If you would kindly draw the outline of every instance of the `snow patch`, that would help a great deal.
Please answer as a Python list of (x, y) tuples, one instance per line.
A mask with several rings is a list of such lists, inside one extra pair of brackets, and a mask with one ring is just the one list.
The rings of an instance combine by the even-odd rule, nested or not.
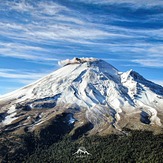
[(19, 117), (14, 117), (16, 114), (16, 112), (13, 113), (5, 117), (5, 120), (3, 121), (2, 122), (3, 125), (7, 125), (12, 124), (10, 123), (18, 118)]
[(10, 114), (16, 111), (16, 109), (14, 105), (13, 105), (8, 109), (7, 113)]

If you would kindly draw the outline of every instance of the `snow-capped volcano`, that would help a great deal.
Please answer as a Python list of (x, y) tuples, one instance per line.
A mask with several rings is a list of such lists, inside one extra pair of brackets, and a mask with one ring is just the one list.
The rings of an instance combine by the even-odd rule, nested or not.
[(1, 108), (0, 113), (0, 121), (1, 123), (0, 128), (3, 130), (8, 130), (9, 126), (14, 124), (14, 128), (25, 127), (34, 128), (53, 118), (57, 115), (65, 112), (72, 113), (69, 117), (69, 123), (84, 123), (85, 120), (90, 122), (94, 127), (101, 126), (106, 129), (106, 124), (114, 126), (118, 130), (122, 130), (123, 127), (143, 128), (139, 126), (147, 125), (160, 126), (162, 129), (163, 117), (163, 87), (153, 83), (145, 79), (140, 75), (132, 70), (125, 72), (120, 72), (110, 64), (102, 60), (91, 58), (75, 58), (72, 60), (68, 60), (60, 62), (63, 67), (39, 80), (34, 83), (0, 98), (0, 104)]

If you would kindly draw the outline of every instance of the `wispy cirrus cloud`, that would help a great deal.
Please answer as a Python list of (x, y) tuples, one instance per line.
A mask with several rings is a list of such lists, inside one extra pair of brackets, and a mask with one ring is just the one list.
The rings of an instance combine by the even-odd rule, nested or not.
[[(15, 90), (25, 85), (31, 84), (32, 83), (41, 78), (42, 78), (51, 72), (50, 70), (40, 70), (39, 73), (36, 69), (36, 71), (32, 70), (31, 71), (23, 69), (25, 70), (20, 70), (14, 69), (0, 68), (0, 96), (4, 94)], [(4, 82), (4, 86), (3, 84)]]
[[(143, 0), (145, 1), (139, 0), (133, 0), (135, 1), (127, 0), (117, 0), (119, 1), (111, 0), (99, 0), (101, 1), (97, 0), (86, 0), (88, 1), (82, 0), (77, 0), (77, 1), (86, 3), (101, 4), (130, 4), (134, 6), (135, 7), (150, 7), (163, 5), (163, 4), (162, 0), (155, 0), (157, 1), (149, 0)], [(74, 1), (76, 0), (72, 0), (70, 1)]]
[(58, 59), (53, 57), (51, 57), (47, 55), (45, 57), (44, 53), (49, 52), (45, 49), (40, 47), (28, 45), (26, 45), (18, 43), (10, 43), (0, 42), (0, 56), (12, 57), (17, 58), (28, 60), (41, 61), (58, 61)]
[[(48, 15), (54, 15), (59, 12), (65, 10), (69, 10), (64, 6), (60, 5), (52, 1), (37, 1), (37, 3), (33, 3), (32, 1), (22, 0), (18, 1), (9, 1), (1, 2), (0, 5), (2, 6), (6, 6), (8, 7), (7, 11), (8, 9), (13, 10), (20, 12), (30, 12), (32, 14), (36, 15), (40, 15), (40, 13)], [(6, 9), (7, 8), (2, 8), (2, 10), (6, 10)], [(37, 8), (39, 10), (34, 10)]]
[(153, 80), (151, 78), (151, 81), (153, 81), (153, 82), (158, 84), (162, 86), (163, 86), (163, 80)]
[(46, 72), (32, 72), (31, 70), (31, 72), (24, 70), (25, 71), (21, 71), (13, 69), (4, 69), (0, 68), (0, 77), (3, 78), (8, 78), (14, 80), (15, 80), (20, 83), (27, 84), (28, 84), (40, 78), (41, 78), (49, 73), (48, 71)]
[(144, 67), (160, 67), (158, 68), (163, 67), (163, 61), (158, 59), (153, 59), (155, 58), (151, 59), (150, 59), (146, 58), (148, 59), (138, 59), (132, 60), (132, 62), (137, 63)]
[[(143, 30), (139, 30), (124, 28), (113, 25), (106, 25), (102, 23), (92, 22), (96, 19), (91, 15), (87, 15), (87, 19), (84, 19), (85, 15), (84, 13), (79, 13), (75, 10), (53, 2), (52, 1), (48, 2), (28, 3), (28, 1), (21, 1), (17, 2), (12, 2), (12, 4), (8, 3), (7, 4), (10, 10), (15, 10), (18, 12), (23, 11), (21, 12), (26, 12), (31, 16), (28, 18), (26, 18), (27, 24), (20, 24), (20, 22), (6, 23), (7, 22), (1, 23), (2, 29), (8, 29), (6, 30), (1, 30), (2, 34), (12, 38), (23, 40), (30, 40), (35, 42), (39, 41), (43, 41), (47, 42), (47, 40), (56, 41), (61, 41), (76, 42), (77, 40), (81, 42), (96, 42), (96, 39), (104, 39), (109, 38), (116, 39), (118, 36), (122, 39), (126, 37), (134, 37), (138, 39), (141, 37), (147, 38), (153, 36), (158, 37), (162, 36), (159, 34), (163, 31), (153, 30), (149, 30), (147, 31)], [(109, 19), (118, 20), (123, 20), (120, 14), (114, 18), (113, 16)], [(50, 13), (54, 12), (54, 16), (52, 18), (46, 11), (52, 10)], [(23, 35), (17, 35), (17, 31), (13, 30), (18, 30)], [(104, 15), (101, 20), (105, 19)], [(110, 3), (113, 1), (107, 1)], [(33, 21), (30, 21), (30, 17)], [(127, 20), (130, 21), (132, 20)], [(147, 20), (142, 20), (145, 21)], [(119, 15), (119, 19), (118, 18)]]

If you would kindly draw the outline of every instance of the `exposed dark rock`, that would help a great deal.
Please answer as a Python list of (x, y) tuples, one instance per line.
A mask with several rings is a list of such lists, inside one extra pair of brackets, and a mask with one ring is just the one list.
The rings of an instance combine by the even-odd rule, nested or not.
[(7, 115), (7, 113), (5, 111), (4, 113), (0, 113), (0, 122), (2, 122), (5, 118)]

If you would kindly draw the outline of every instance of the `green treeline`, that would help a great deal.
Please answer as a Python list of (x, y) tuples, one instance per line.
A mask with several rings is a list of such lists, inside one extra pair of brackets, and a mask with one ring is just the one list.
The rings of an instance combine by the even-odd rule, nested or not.
[[(163, 135), (155, 135), (151, 132), (143, 131), (128, 131), (128, 135), (111, 135), (100, 137), (102, 136), (96, 136), (82, 137), (78, 139), (74, 140), (71, 136), (67, 135), (57, 141), (54, 141), (50, 144), (51, 139), (48, 139), (49, 134), (45, 135), (44, 139), (40, 142), (39, 138), (33, 135), (29, 134), (23, 136), (23, 143), (20, 149), (16, 150), (10, 159), (10, 155), (6, 155), (2, 162), (12, 162), (12, 163), (16, 162), (21, 163), (19, 162), (30, 163), (163, 163)], [(78, 154), (73, 155), (81, 146), (86, 148), (90, 155), (76, 155)], [(6, 149), (4, 145), (1, 151)]]
[[(101, 163), (114, 163), (118, 162), (127, 163), (138, 163), (136, 162), (144, 163), (148, 162), (149, 163), (163, 163), (163, 135), (154, 135), (150, 132), (131, 131), (128, 136), (124, 135), (122, 136), (116, 135), (112, 135), (103, 137), (97, 136), (87, 137), (83, 137), (75, 141), (71, 141), (71, 137), (66, 136), (63, 140), (53, 144), (51, 146), (42, 148), (37, 148), (32, 155), (26, 157), (26, 163), (42, 163), (47, 162), (51, 163), (55, 162), (62, 163), (60, 162), (75, 163), (90, 163), (94, 162)], [(72, 154), (77, 151), (77, 149), (81, 146), (85, 147), (87, 151), (92, 154), (85, 157), (78, 157)]]

